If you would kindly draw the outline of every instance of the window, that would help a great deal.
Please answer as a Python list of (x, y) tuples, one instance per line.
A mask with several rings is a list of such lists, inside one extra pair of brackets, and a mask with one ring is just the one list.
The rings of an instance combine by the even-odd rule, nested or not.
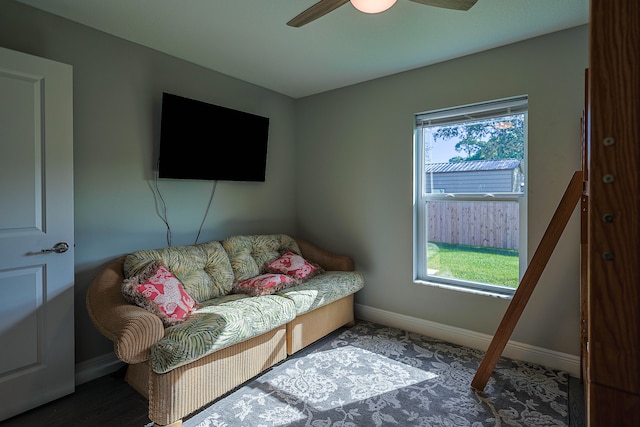
[(526, 268), (526, 181), (527, 115), (528, 101), (526, 96), (416, 114), (415, 119), (415, 151), (414, 278), (416, 282), (508, 297), (513, 295)]

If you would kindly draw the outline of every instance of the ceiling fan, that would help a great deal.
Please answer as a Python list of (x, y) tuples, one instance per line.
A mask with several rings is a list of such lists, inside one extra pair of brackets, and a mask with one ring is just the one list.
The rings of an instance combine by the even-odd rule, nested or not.
[[(300, 27), (309, 23), (325, 15), (343, 5), (351, 1), (356, 8), (367, 13), (376, 13), (386, 10), (394, 4), (396, 0), (388, 0), (384, 1), (378, 0), (321, 0), (310, 7), (288, 22), (287, 25), (294, 27)], [(409, 0), (414, 2), (430, 6), (465, 11), (470, 9), (478, 0)], [(367, 2), (375, 3), (374, 8), (367, 10)], [(380, 7), (375, 9), (376, 5)]]

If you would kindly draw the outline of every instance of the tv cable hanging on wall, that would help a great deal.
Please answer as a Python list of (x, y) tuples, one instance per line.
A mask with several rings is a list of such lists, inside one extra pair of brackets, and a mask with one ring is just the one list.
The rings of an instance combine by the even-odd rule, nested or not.
[[(168, 218), (168, 211), (166, 203), (160, 191), (158, 183), (158, 171), (154, 175), (154, 179), (155, 193), (157, 193), (157, 197), (154, 197), (156, 202), (156, 211), (166, 227), (166, 234), (167, 244), (170, 248), (172, 245), (172, 233)], [(198, 230), (194, 243), (197, 244), (204, 224), (209, 212), (218, 182), (217, 180), (214, 180), (213, 185), (208, 203), (201, 223)], [(161, 206), (158, 206), (158, 201), (160, 201)]]

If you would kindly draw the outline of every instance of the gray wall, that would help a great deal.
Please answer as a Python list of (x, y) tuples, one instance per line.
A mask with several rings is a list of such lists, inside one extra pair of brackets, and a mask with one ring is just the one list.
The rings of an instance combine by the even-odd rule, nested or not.
[[(221, 239), (232, 234), (274, 232), (295, 233), (294, 172), (294, 104), (291, 98), (194, 65), (11, 1), (1, 0), (0, 5), (0, 46), (73, 65), (74, 103), (74, 175), (76, 266), (75, 288), (76, 364), (113, 351), (113, 345), (95, 330), (86, 313), (85, 298), (87, 286), (102, 264), (120, 255), (137, 249), (167, 246), (165, 225), (157, 214), (152, 185), (159, 142), (158, 135), (162, 92), (165, 91), (269, 117), (270, 129), (266, 183), (241, 183), (219, 182), (199, 242)], [(174, 245), (193, 243), (207, 206), (212, 188), (211, 182), (179, 181), (160, 181), (159, 186), (167, 205)]]
[[(528, 256), (532, 256), (574, 171), (580, 169), (580, 119), (583, 107), (584, 71), (588, 63), (588, 38), (587, 25), (561, 32), (302, 99), (296, 101), (297, 180), (301, 183), (297, 199), (300, 234), (330, 249), (344, 251), (354, 256), (358, 268), (365, 273), (366, 287), (356, 295), (356, 304), (483, 333), (493, 336), (509, 301), (412, 283), (413, 159), (413, 118), (415, 113), (520, 95), (529, 95)], [(579, 221), (576, 209), (512, 336), (515, 341), (575, 355), (579, 354)]]
[[(580, 168), (580, 117), (583, 99), (583, 75), (587, 62), (587, 27), (583, 27), (298, 100), (292, 99), (7, 0), (0, 1), (0, 46), (71, 64), (74, 68), (74, 144), (76, 265), (76, 363), (111, 352), (112, 346), (91, 326), (83, 304), (87, 285), (104, 262), (135, 249), (166, 246), (165, 228), (156, 211), (153, 193), (153, 164), (157, 149), (161, 91), (165, 91), (271, 117), (267, 179), (265, 184), (219, 183), (200, 242), (240, 233), (285, 232), (299, 235), (331, 250), (351, 255), (366, 276), (366, 288), (357, 295), (355, 303), (493, 335), (508, 302), (502, 300), (412, 284), (412, 143), (413, 113), (523, 94), (529, 94), (529, 254), (533, 253), (574, 170)], [(579, 354), (579, 229), (575, 214), (512, 336), (520, 342), (568, 353)], [(193, 242), (209, 199), (211, 183), (160, 182), (168, 206), (174, 245)]]

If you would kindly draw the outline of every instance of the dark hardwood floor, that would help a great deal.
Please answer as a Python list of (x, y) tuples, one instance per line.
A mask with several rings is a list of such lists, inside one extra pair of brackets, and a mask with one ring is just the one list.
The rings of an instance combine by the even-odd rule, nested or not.
[(586, 426), (585, 400), (584, 389), (585, 383), (580, 379), (569, 376), (569, 385), (568, 389), (569, 397), (569, 410), (570, 420), (569, 427), (582, 427)]
[[(72, 394), (12, 418), (0, 423), (1, 427), (18, 427), (47, 425), (49, 427), (78, 427), (82, 426), (103, 427), (143, 427), (150, 423), (147, 414), (147, 401), (124, 381), (124, 369), (94, 380), (76, 387), (76, 391)], [(569, 402), (570, 422), (569, 427), (583, 427), (585, 423), (583, 383), (579, 379), (570, 377), (569, 384)]]
[(145, 398), (138, 393), (124, 381), (124, 368), (116, 372), (77, 386), (74, 393), (9, 419), (0, 423), (1, 427), (24, 427), (28, 426), (73, 427), (87, 426), (104, 427), (143, 427), (150, 422), (147, 413), (148, 404)]

